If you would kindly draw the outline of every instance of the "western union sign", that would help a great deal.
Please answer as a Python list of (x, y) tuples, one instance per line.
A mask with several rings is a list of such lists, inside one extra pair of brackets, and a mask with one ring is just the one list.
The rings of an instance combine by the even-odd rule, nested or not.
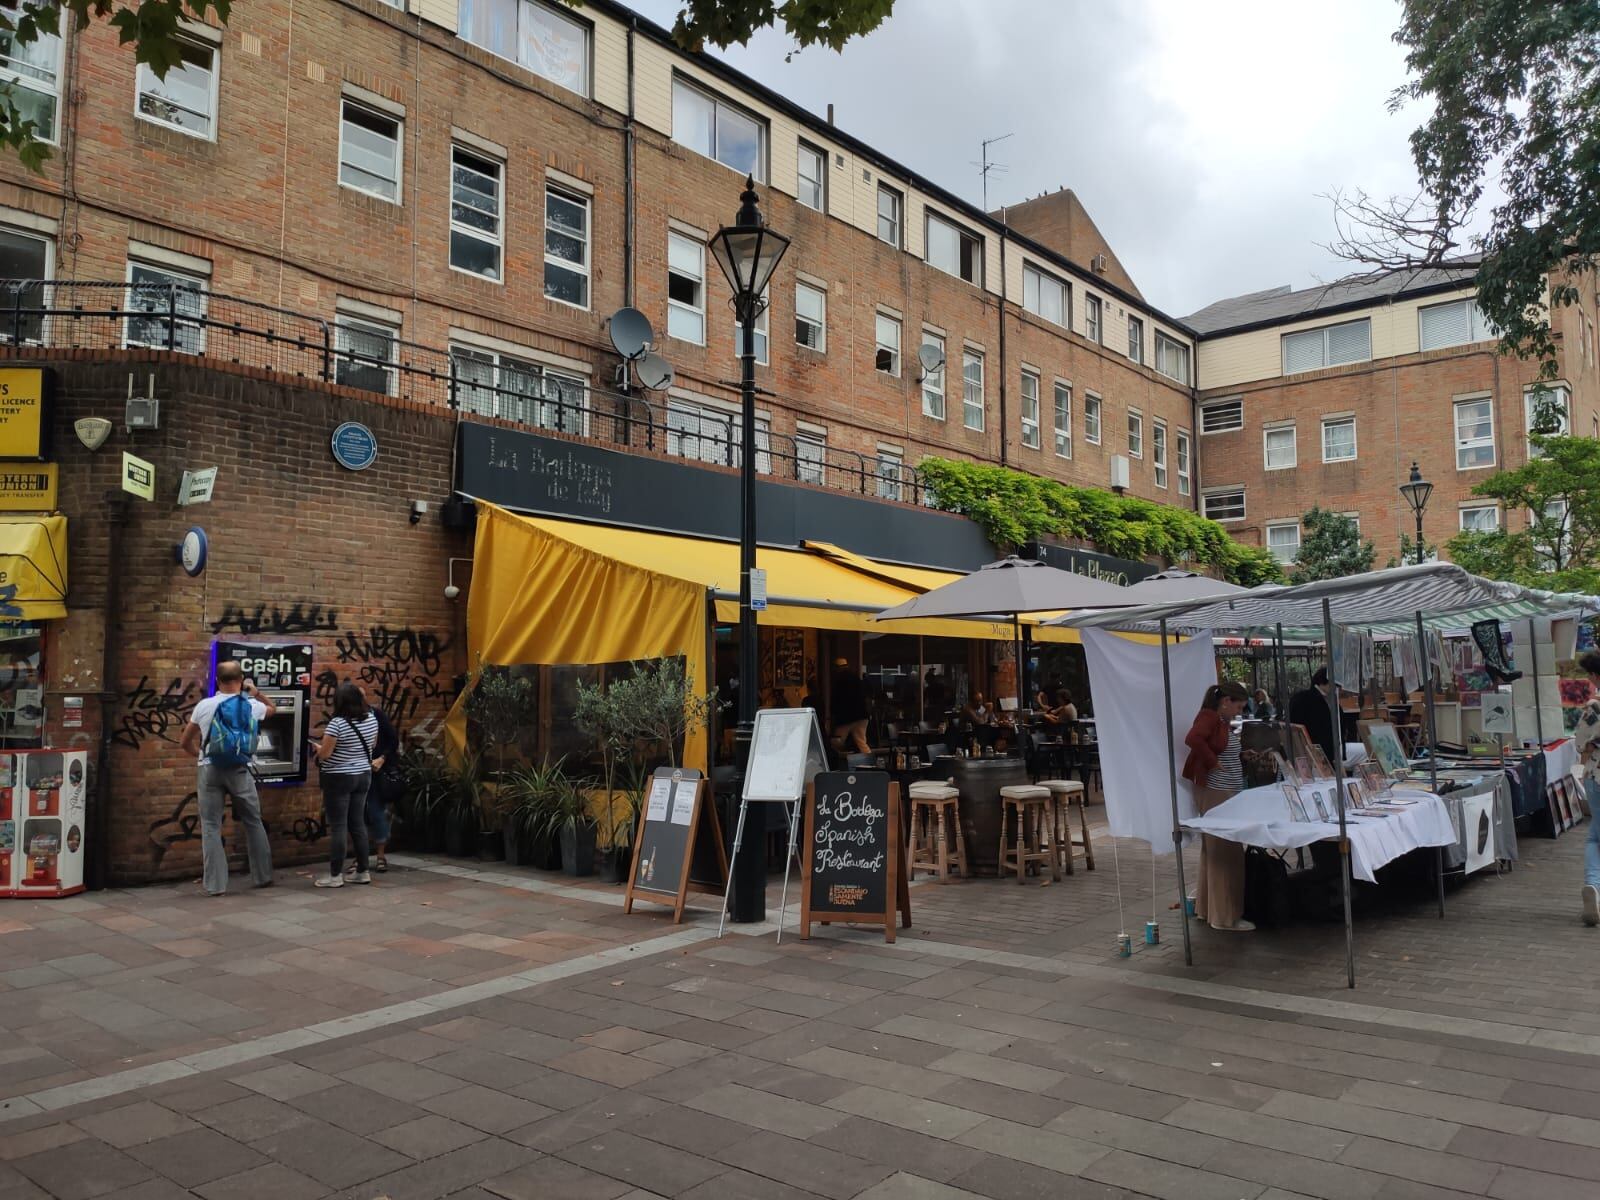
[(34, 464), (0, 464), (0, 511), (51, 511), (57, 508), (58, 480), (59, 465), (54, 463)]
[(49, 426), (47, 407), (47, 380), (44, 368), (0, 368), (0, 459), (44, 459)]

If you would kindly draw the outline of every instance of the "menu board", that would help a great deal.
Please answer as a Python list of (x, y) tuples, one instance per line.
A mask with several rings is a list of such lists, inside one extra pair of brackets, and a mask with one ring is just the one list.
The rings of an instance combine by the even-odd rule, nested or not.
[[(624, 911), (631, 912), (635, 897), (674, 907), (674, 923), (680, 923), (689, 890), (719, 894), (726, 879), (726, 862), (714, 807), (704, 803), (705, 781), (697, 770), (662, 767), (651, 777), (636, 837)], [(718, 874), (717, 880), (696, 879), (691, 871), (696, 861), (704, 862), (709, 854), (697, 842), (714, 842)]]
[(742, 793), (744, 801), (795, 803), (805, 795), (807, 782), (827, 760), (814, 710), (802, 709), (765, 709), (757, 711)]
[(910, 926), (909, 892), (900, 835), (899, 792), (885, 771), (818, 773), (809, 791), (805, 820), (805, 845), (802, 855), (803, 870), (801, 936), (808, 939), (811, 921), (883, 923), (888, 942), (895, 941), (895, 915), (898, 907), (906, 928)]

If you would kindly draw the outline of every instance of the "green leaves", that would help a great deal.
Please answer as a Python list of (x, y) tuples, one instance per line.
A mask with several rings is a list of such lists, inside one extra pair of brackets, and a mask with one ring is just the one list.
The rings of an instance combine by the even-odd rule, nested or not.
[(1302, 540), (1295, 562), (1294, 582), (1298, 583), (1337, 578), (1363, 573), (1372, 569), (1376, 555), (1373, 543), (1360, 537), (1357, 521), (1341, 514), (1314, 506), (1302, 519)]
[(673, 28), (674, 38), (687, 49), (699, 51), (707, 44), (719, 47), (747, 43), (752, 34), (769, 26), (781, 26), (800, 48), (818, 44), (838, 52), (852, 38), (871, 32), (891, 14), (895, 0), (688, 0), (684, 0)]

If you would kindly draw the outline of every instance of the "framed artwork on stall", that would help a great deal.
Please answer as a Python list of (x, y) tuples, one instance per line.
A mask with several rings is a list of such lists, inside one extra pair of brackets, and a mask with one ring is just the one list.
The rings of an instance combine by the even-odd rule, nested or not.
[(1358, 724), (1358, 728), (1371, 756), (1386, 774), (1392, 776), (1402, 776), (1409, 770), (1409, 760), (1393, 725), (1386, 721), (1363, 721)]
[(1318, 778), (1329, 779), (1335, 779), (1335, 773), (1332, 765), (1323, 749), (1314, 743), (1310, 748), (1310, 752), (1312, 764)]
[(1364, 784), (1361, 780), (1354, 778), (1347, 778), (1345, 784), (1350, 808), (1358, 810), (1366, 808), (1370, 801)]
[(1566, 827), (1560, 806), (1559, 795), (1559, 789), (1547, 789), (1547, 806), (1551, 820), (1551, 837), (1558, 837), (1565, 831)]
[(1281, 786), (1288, 808), (1290, 820), (1296, 822), (1305, 822), (1309, 820), (1305, 804), (1299, 789), (1294, 783), (1284, 782)]
[(1316, 811), (1318, 820), (1326, 822), (1332, 819), (1332, 815), (1320, 792), (1314, 789), (1310, 792)]
[(1271, 756), (1280, 779), (1288, 784), (1299, 786), (1310, 781), (1300, 773), (1297, 765), (1284, 757), (1281, 753), (1274, 751)]
[(1358, 764), (1357, 771), (1369, 795), (1374, 798), (1388, 796), (1392, 790), (1391, 779), (1370, 759)]
[(1577, 823), (1573, 807), (1572, 796), (1564, 779), (1558, 781), (1554, 788), (1557, 798), (1563, 823), (1563, 830), (1573, 828)]

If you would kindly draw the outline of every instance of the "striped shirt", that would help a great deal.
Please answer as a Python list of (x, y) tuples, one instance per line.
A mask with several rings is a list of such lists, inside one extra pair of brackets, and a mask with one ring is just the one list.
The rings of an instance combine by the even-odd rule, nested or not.
[(377, 717), (369, 710), (366, 716), (353, 722), (341, 717), (335, 717), (328, 722), (325, 733), (335, 738), (336, 743), (332, 754), (321, 762), (322, 772), (337, 774), (358, 774), (372, 770), (368, 750), (375, 749), (378, 730)]
[(1236, 726), (1230, 730), (1227, 747), (1219, 754), (1217, 763), (1208, 774), (1206, 786), (1213, 790), (1235, 793), (1243, 789), (1244, 781), (1240, 752), (1240, 733)]

